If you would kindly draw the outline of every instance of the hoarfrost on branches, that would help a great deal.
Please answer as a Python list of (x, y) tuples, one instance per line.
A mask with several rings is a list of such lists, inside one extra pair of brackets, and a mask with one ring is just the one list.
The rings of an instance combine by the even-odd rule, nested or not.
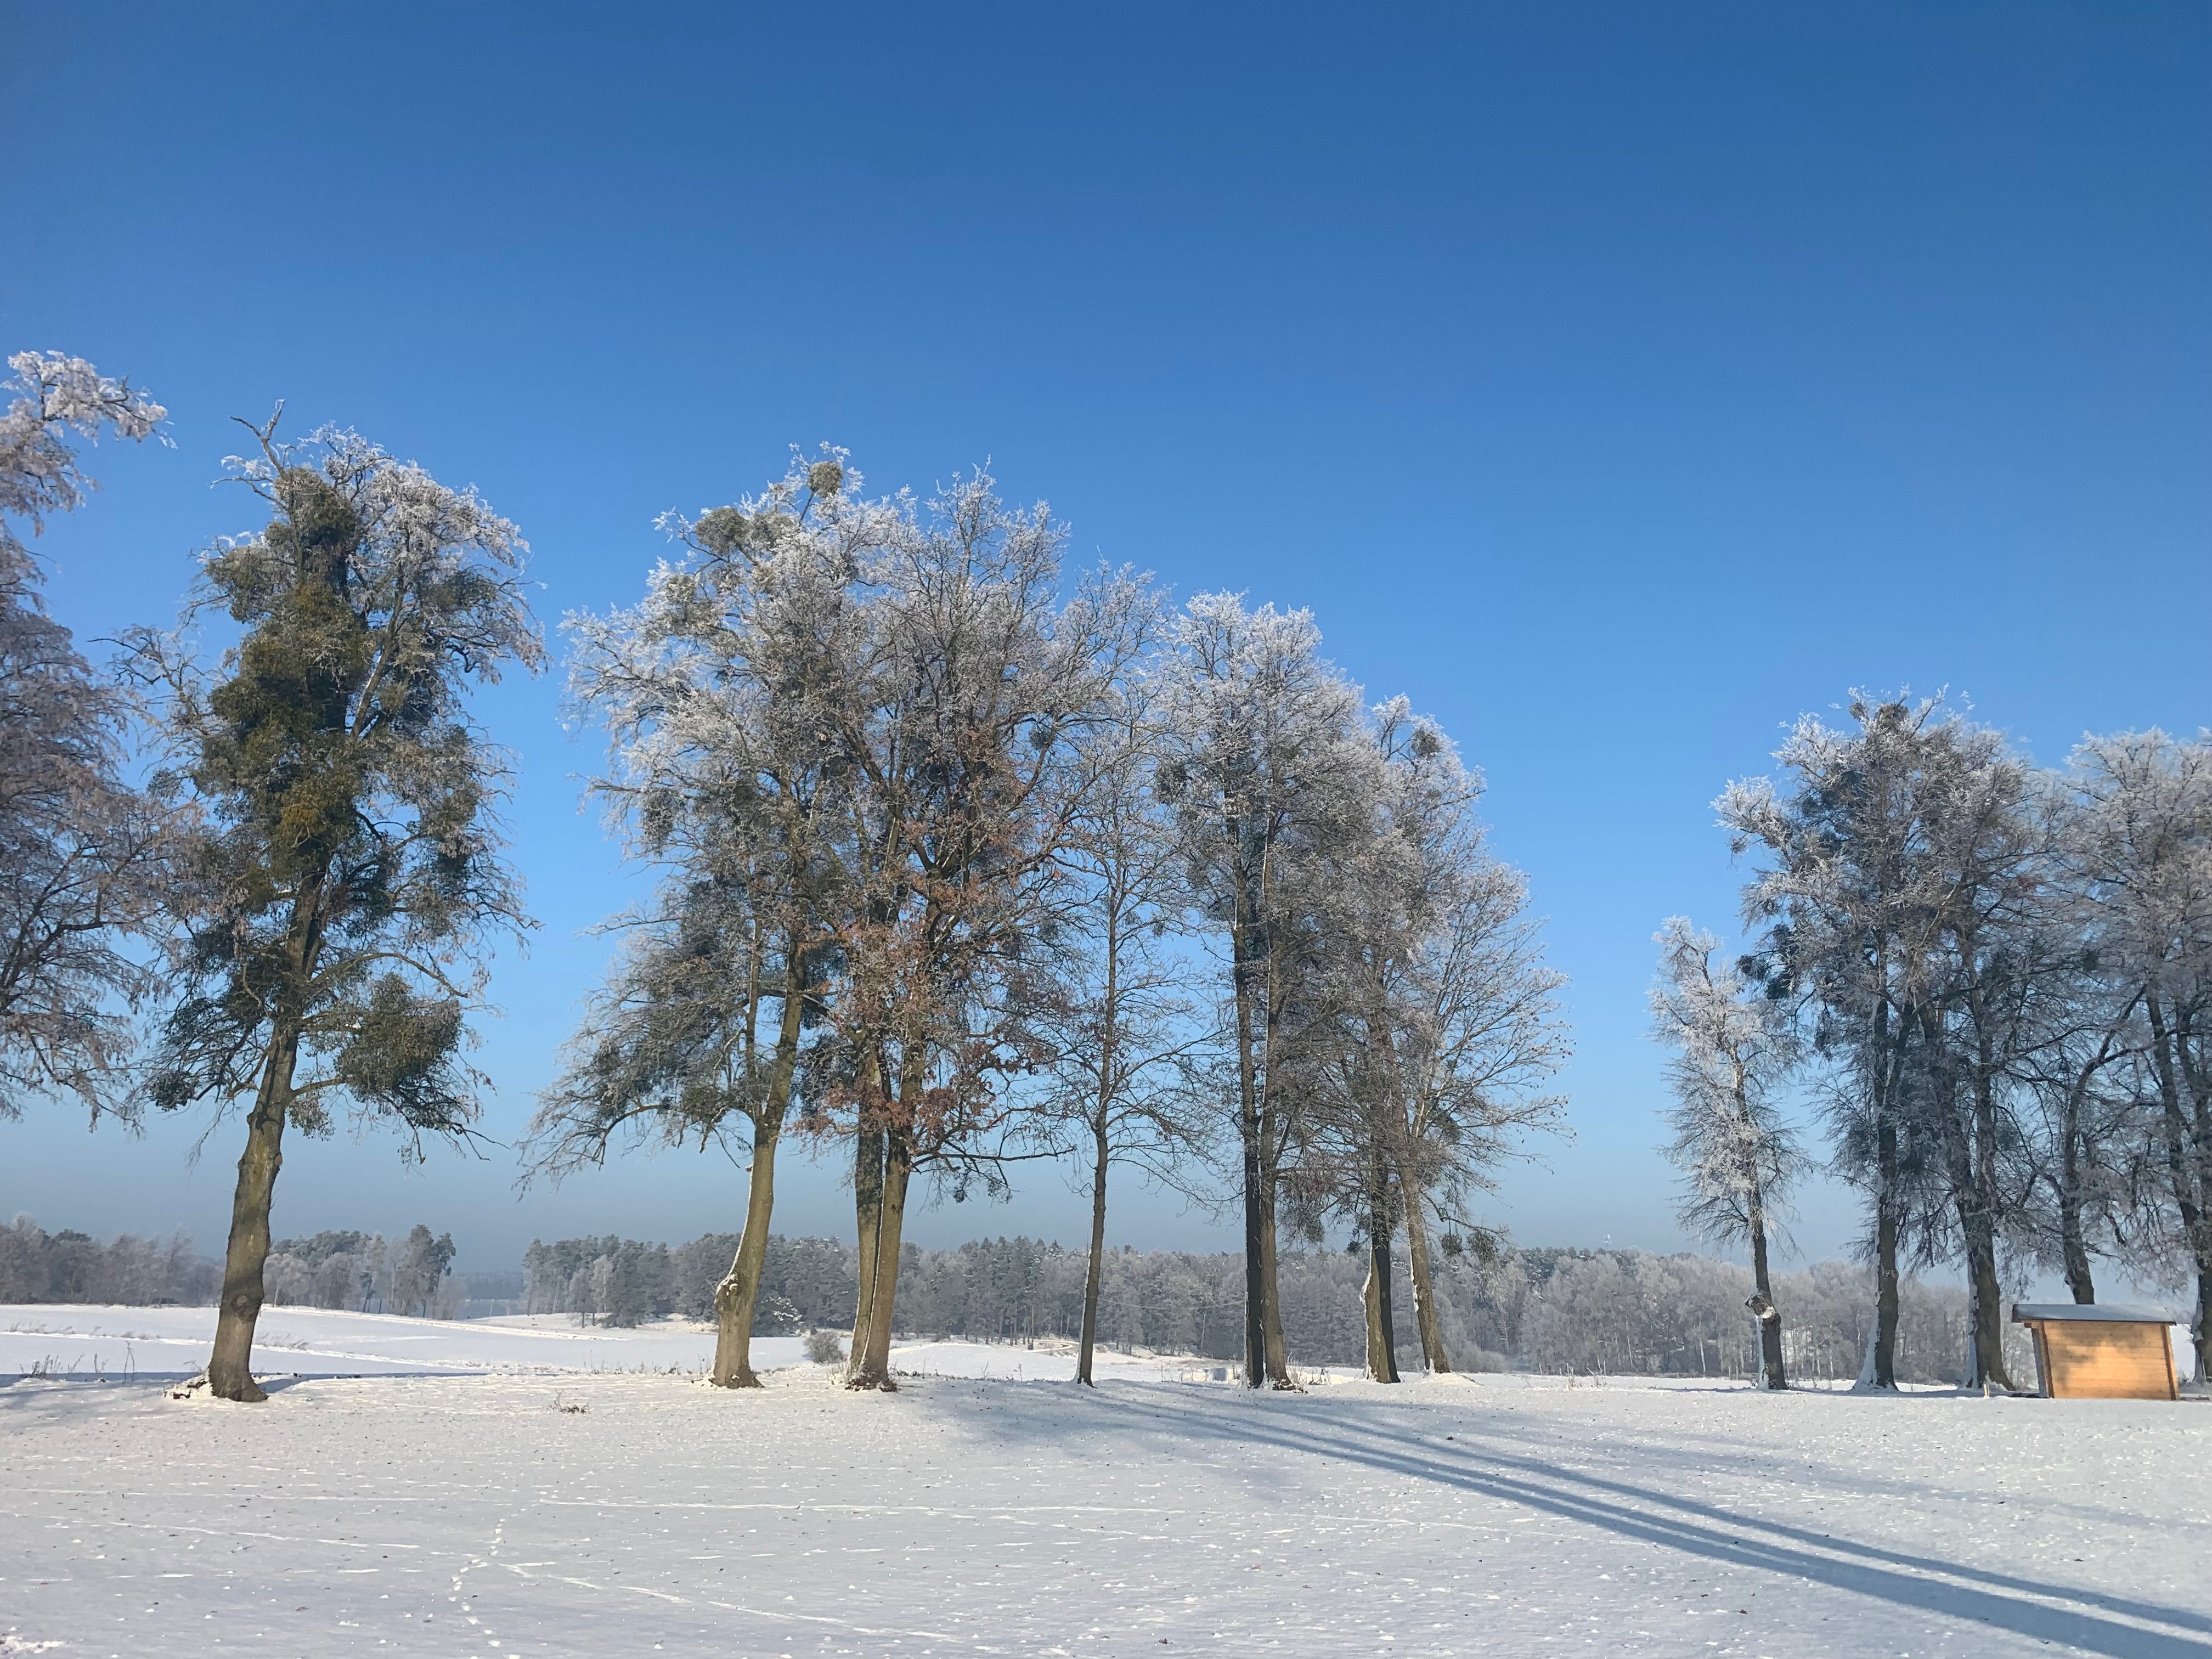
[(155, 987), (149, 967), (124, 941), (150, 916), (169, 840), (165, 817), (123, 781), (132, 710), (125, 696), (85, 661), (70, 630), (46, 614), (37, 564), (8, 518), (22, 518), (37, 534), (48, 515), (81, 507), (92, 486), (66, 434), (95, 439), (103, 429), (135, 441), (152, 434), (167, 411), (125, 382), (102, 376), (84, 359), (24, 351), (9, 358), (17, 394), (0, 423), (0, 1117), (17, 1116), (32, 1095), (71, 1095), (94, 1114), (133, 1115), (121, 1067), (129, 1047), (129, 1013)]

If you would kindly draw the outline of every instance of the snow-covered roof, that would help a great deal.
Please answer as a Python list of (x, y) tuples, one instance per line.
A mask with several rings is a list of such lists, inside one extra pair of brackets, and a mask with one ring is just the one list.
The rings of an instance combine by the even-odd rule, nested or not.
[(2153, 1310), (2109, 1304), (2014, 1304), (2012, 1318), (2017, 1322), (2044, 1321), (2130, 1322), (2169, 1325), (2178, 1322), (2170, 1316)]

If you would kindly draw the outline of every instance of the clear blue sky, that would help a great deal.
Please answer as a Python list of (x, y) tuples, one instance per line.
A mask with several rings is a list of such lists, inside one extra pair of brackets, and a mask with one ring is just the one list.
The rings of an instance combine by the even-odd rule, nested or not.
[[(174, 451), (100, 449), (104, 494), (47, 538), (57, 611), (87, 635), (171, 613), (199, 544), (251, 521), (243, 496), (207, 490), (236, 415), (342, 421), (488, 496), (532, 538), (545, 617), (627, 599), (659, 548), (653, 516), (729, 499), (779, 469), (787, 442), (848, 444), (876, 485), (927, 484), (989, 456), (1010, 495), (1048, 497), (1091, 554), (1148, 565), (1181, 593), (1220, 586), (1316, 610), (1334, 656), (1376, 695), (1404, 690), (1488, 773), (1498, 845), (1529, 872), (1578, 1031), (1569, 1140), (1507, 1178), (1497, 1215), (1525, 1242), (1676, 1245), (1642, 998), (1663, 915), (1730, 925), (1736, 877), (1706, 805), (1729, 776), (1761, 771), (1785, 721), (1862, 685), (1952, 690), (2054, 760), (2085, 730), (2212, 720), (2204, 645), (2212, 585), (2212, 10), (2192, 5), (1089, 8), (115, 8), (0, 0), (8, 191), (0, 344), (70, 349), (146, 384), (173, 409)], [(375, 1135), (289, 1147), (277, 1226), (450, 1227), (469, 1267), (510, 1266), (531, 1236), (602, 1230), (675, 1238), (738, 1224), (743, 1184), (726, 1163), (641, 1157), (517, 1205), (505, 1154), (407, 1173)], [(502, 689), (484, 713), (522, 763), (514, 842), (544, 931), (495, 971), (491, 1133), (518, 1131), (601, 955), (578, 931), (623, 902), (623, 878), (574, 785), (597, 755), (561, 732), (552, 681)], [(0, 1209), (101, 1231), (187, 1224), (213, 1249), (227, 1217), (235, 1126), (190, 1170), (182, 1124), (132, 1140), (57, 1110), (0, 1132)], [(1010, 1209), (948, 1208), (916, 1218), (919, 1238), (1079, 1231), (1063, 1187), (1037, 1174)], [(1130, 1198), (1113, 1233), (1138, 1244), (1221, 1241), (1174, 1204)], [(848, 1230), (851, 1218), (828, 1170), (789, 1183), (782, 1230)], [(1850, 1207), (1815, 1192), (1799, 1230), (1808, 1253), (1838, 1248)]]

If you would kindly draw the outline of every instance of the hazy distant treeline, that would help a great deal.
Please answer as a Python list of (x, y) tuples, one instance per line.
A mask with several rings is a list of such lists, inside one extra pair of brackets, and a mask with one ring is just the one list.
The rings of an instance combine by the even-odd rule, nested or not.
[(272, 1244), (265, 1271), (265, 1299), (271, 1304), (452, 1318), (460, 1316), (465, 1295), (465, 1284), (449, 1271), (456, 1249), (450, 1235), (434, 1236), (427, 1225), (416, 1224), (404, 1239), (387, 1241), (382, 1234), (329, 1230), (307, 1237), (278, 1240)]
[[(222, 1282), (221, 1263), (199, 1256), (194, 1240), (182, 1228), (161, 1239), (123, 1234), (106, 1243), (72, 1229), (48, 1234), (28, 1215), (19, 1215), (0, 1235), (0, 1303), (70, 1303), (210, 1305), (216, 1302)], [(388, 1242), (382, 1234), (335, 1230), (273, 1243), (268, 1260), (266, 1299), (271, 1304), (452, 1318), (460, 1313), (465, 1286), (449, 1269), (455, 1249), (450, 1235), (436, 1236), (419, 1224), (404, 1238)]]
[[(1467, 1257), (1440, 1262), (1436, 1281), (1439, 1326), (1457, 1368), (1610, 1374), (1749, 1376), (1758, 1358), (1741, 1310), (1751, 1284), (1746, 1268), (1692, 1254), (1510, 1249), (1486, 1265)], [(950, 1250), (905, 1247), (896, 1318), (902, 1334), (1014, 1341), (1079, 1334), (1085, 1255), (1050, 1243), (1017, 1237), (977, 1240)], [(526, 1255), (520, 1311), (573, 1314), (583, 1322), (624, 1327), (665, 1316), (712, 1319), (714, 1290), (738, 1246), (736, 1234), (708, 1234), (679, 1246), (606, 1237), (533, 1243)], [(106, 1243), (73, 1230), (51, 1234), (24, 1215), (0, 1232), (0, 1303), (213, 1304), (220, 1286), (220, 1265), (201, 1257), (181, 1229), (163, 1240), (124, 1234)], [(1099, 1340), (1115, 1347), (1239, 1358), (1243, 1341), (1241, 1255), (1121, 1249), (1106, 1255)], [(460, 1310), (465, 1279), (450, 1272), (451, 1241), (417, 1225), (405, 1239), (342, 1230), (273, 1243), (270, 1300), (297, 1305), (453, 1317)], [(1356, 1364), (1364, 1357), (1364, 1253), (1286, 1253), (1281, 1261), (1285, 1336), (1296, 1362)], [(1795, 1374), (1814, 1379), (1856, 1374), (1870, 1319), (1859, 1267), (1831, 1261), (1776, 1279)], [(840, 1240), (772, 1237), (763, 1268), (757, 1334), (850, 1327), (857, 1297), (857, 1251)], [(1965, 1291), (1905, 1280), (1899, 1364), (1908, 1382), (1955, 1380), (1968, 1332)], [(1402, 1363), (1418, 1370), (1419, 1349), (1408, 1345)]]
[[(1486, 1266), (1467, 1257), (1438, 1264), (1437, 1310), (1453, 1363), (1461, 1369), (1746, 1376), (1757, 1366), (1756, 1346), (1741, 1312), (1751, 1279), (1746, 1268), (1698, 1255), (1529, 1249), (1506, 1251)], [(895, 1318), (902, 1334), (1012, 1341), (1078, 1335), (1082, 1310), (1085, 1253), (1018, 1237), (975, 1241), (954, 1249), (904, 1249)], [(677, 1247), (609, 1237), (533, 1243), (525, 1259), (525, 1310), (574, 1314), (584, 1322), (626, 1326), (670, 1315), (711, 1319), (714, 1289), (738, 1244), (736, 1234), (710, 1234)], [(1107, 1255), (1099, 1338), (1112, 1346), (1237, 1359), (1243, 1342), (1241, 1255), (1121, 1249)], [(1281, 1261), (1285, 1331), (1293, 1359), (1309, 1364), (1361, 1363), (1365, 1350), (1364, 1253), (1286, 1253)], [(763, 1267), (757, 1334), (850, 1326), (857, 1293), (858, 1252), (838, 1240), (772, 1237)], [(1826, 1261), (1775, 1282), (1787, 1316), (1792, 1370), (1809, 1378), (1853, 1376), (1868, 1339), (1862, 1268)], [(1905, 1281), (1899, 1362), (1907, 1381), (1954, 1380), (1966, 1342), (1967, 1309), (1963, 1290)], [(1418, 1370), (1419, 1349), (1408, 1345), (1402, 1363)]]
[(125, 1233), (104, 1244), (84, 1232), (68, 1230), (49, 1235), (27, 1215), (19, 1215), (0, 1234), (0, 1303), (94, 1303), (141, 1305), (213, 1304), (220, 1285), (220, 1267), (200, 1257), (191, 1237), (180, 1229), (164, 1238), (143, 1237)]

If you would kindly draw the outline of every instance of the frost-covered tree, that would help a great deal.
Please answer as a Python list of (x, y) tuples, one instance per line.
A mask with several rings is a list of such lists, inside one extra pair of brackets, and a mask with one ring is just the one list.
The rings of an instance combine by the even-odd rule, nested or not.
[(1361, 849), (1371, 812), (1375, 756), (1362, 731), (1358, 690), (1320, 655), (1320, 635), (1309, 611), (1249, 611), (1237, 594), (1197, 595), (1171, 631), (1169, 653), (1159, 669), (1161, 792), (1173, 807), (1194, 908), (1226, 952), (1236, 1082), (1235, 1107), (1246, 1258), (1247, 1386), (1291, 1387), (1276, 1288), (1278, 1193), (1284, 1158), (1297, 1131), (1299, 1097), (1287, 1085), (1315, 981), (1300, 968), (1316, 959), (1332, 865)]
[(2146, 1191), (2157, 1186), (2148, 1148), (2155, 1139), (2142, 1092), (2131, 1086), (2141, 1075), (2137, 1010), (2118, 995), (2118, 984), (2099, 975), (2083, 974), (2067, 1007), (2073, 1018), (2032, 1057), (2025, 1077), (2035, 1109), (2026, 1152), (2031, 1188), (2021, 1214), (2025, 1245), (2041, 1267), (2061, 1275), (2077, 1304), (2095, 1303), (2095, 1257), (2138, 1255), (2137, 1220)]
[(754, 1185), (745, 1231), (721, 1291), (718, 1381), (750, 1381), (744, 1355), (769, 1226), (774, 1147), (793, 1103), (804, 1133), (850, 1139), (859, 1249), (850, 1383), (885, 1388), (908, 1188), (916, 1170), (941, 1176), (955, 1193), (1003, 1182), (996, 1166), (1025, 1100), (1016, 1085), (1050, 1057), (1037, 1024), (1061, 854), (1097, 779), (1084, 734), (1108, 717), (1139, 653), (1152, 607), (1140, 578), (1100, 570), (1060, 594), (1063, 529), (1045, 509), (1009, 510), (980, 472), (930, 500), (866, 498), (843, 452), (826, 449), (758, 497), (673, 524), (689, 554), (657, 572), (642, 606), (578, 623), (579, 691), (611, 726), (618, 765), (600, 786), (640, 854), (661, 863), (666, 878), (540, 1120), (541, 1153), (556, 1165), (599, 1155), (609, 1134), (629, 1122), (678, 1139), (749, 1119)]
[(1435, 872), (1424, 845), (1428, 793), (1415, 784), (1416, 771), (1444, 750), (1441, 733), (1410, 717), (1403, 704), (1384, 706), (1368, 732), (1368, 775), (1355, 782), (1326, 842), (1318, 845), (1297, 948), (1282, 956), (1291, 1016), (1269, 1057), (1285, 1098), (1295, 1104), (1285, 1138), (1295, 1152), (1277, 1172), (1300, 1230), (1318, 1242), (1322, 1214), (1332, 1211), (1347, 1223), (1368, 1267), (1362, 1287), (1366, 1371), (1374, 1382), (1397, 1382), (1394, 1243), (1413, 1163), (1407, 1115), (1407, 1037), (1420, 1015), (1411, 971), (1434, 917)]
[(518, 574), (526, 544), (471, 491), (455, 491), (349, 431), (326, 428), (300, 446), (277, 442), (273, 419), (233, 470), (272, 511), (265, 530), (222, 544), (205, 557), (186, 619), (225, 614), (240, 632), (212, 670), (194, 657), (182, 635), (139, 635), (139, 660), (167, 695), (167, 724), (183, 788), (205, 820), (176, 900), (175, 1000), (164, 1021), (150, 1094), (163, 1110), (208, 1099), (220, 1112), (249, 1101), (209, 1385), (222, 1398), (261, 1400), (250, 1364), (284, 1131), (328, 1133), (348, 1100), (362, 1115), (396, 1122), (416, 1157), (424, 1135), (467, 1137), (484, 1080), (463, 1058), (490, 938), (528, 927), (493, 817), (504, 775), (500, 756), (468, 716), (465, 691), (515, 664), (536, 670), (544, 654)]
[(832, 984), (825, 999), (817, 1099), (852, 1132), (860, 1283), (848, 1379), (854, 1387), (889, 1387), (889, 1352), (908, 1183), (918, 1169), (939, 1173), (960, 1197), (971, 1182), (997, 1182), (995, 1158), (1019, 1103), (1008, 1086), (1048, 1061), (1051, 1049), (1033, 1020), (1047, 969), (1039, 951), (1078, 811), (1097, 781), (1079, 738), (1113, 714), (1118, 690), (1134, 669), (1153, 607), (1143, 579), (1106, 568), (1089, 574), (1064, 600), (1060, 591), (1066, 528), (1044, 508), (1011, 510), (980, 471), (921, 504), (895, 497), (839, 565), (845, 589), (834, 611), (843, 630), (824, 683), (790, 693), (803, 696), (841, 758), (845, 811)]
[(1973, 1316), (1964, 1382), (1969, 1386), (2014, 1387), (2006, 1358), (1999, 1250), (2021, 1227), (2027, 1138), (2020, 1114), (2024, 1076), (2061, 1018), (2074, 945), (2051, 899), (2057, 890), (2051, 801), (2041, 775), (1994, 731), (1954, 718), (1931, 724), (1924, 738), (1921, 787), (1929, 863), (1943, 890), (1930, 981), (1936, 994), (1921, 1008), (1923, 1063), (1907, 1104), (1925, 1122), (1946, 1206), (1936, 1247), (1963, 1257)]
[(1529, 914), (1527, 878), (1492, 852), (1477, 808), (1483, 785), (1437, 727), (1412, 718), (1402, 698), (1378, 708), (1373, 717), (1376, 741), (1388, 764), (1390, 828), (1413, 850), (1419, 874), (1414, 927), (1392, 1002), (1399, 1010), (1393, 1033), (1404, 1122), (1398, 1171), (1416, 1320), (1425, 1365), (1435, 1373), (1453, 1369), (1437, 1312), (1430, 1225), (1440, 1225), (1444, 1250), (1455, 1256), (1472, 1243), (1479, 1256), (1492, 1254), (1500, 1240), (1474, 1218), (1474, 1199), (1494, 1188), (1498, 1171), (1528, 1135), (1557, 1129), (1565, 1102), (1547, 1087), (1570, 1055), (1572, 1042), (1558, 1000), (1565, 977), (1545, 963), (1538, 920)]
[(1316, 997), (1326, 1014), (1299, 1047), (1327, 1059), (1307, 1069), (1316, 1123), (1293, 1188), (1349, 1218), (1369, 1261), (1364, 1285), (1369, 1375), (1385, 1382), (1397, 1377), (1393, 1238), (1401, 1224), (1423, 1360), (1432, 1372), (1452, 1370), (1437, 1301), (1431, 1225), (1441, 1224), (1446, 1253), (1494, 1251), (1498, 1240), (1469, 1213), (1524, 1133), (1553, 1126), (1562, 1103), (1543, 1089), (1568, 1052), (1555, 995), (1563, 980), (1544, 964), (1522, 876), (1490, 853), (1476, 807), (1482, 787), (1440, 730), (1398, 697), (1370, 709), (1364, 729), (1376, 763), (1363, 848), (1334, 864), (1322, 930), (1326, 948), (1307, 972), (1334, 988)]
[(15, 397), (0, 422), (0, 1117), (16, 1117), (32, 1094), (70, 1094), (91, 1111), (130, 1114), (133, 1103), (118, 1082), (130, 1034), (126, 1012), (155, 988), (147, 963), (121, 944), (149, 915), (167, 842), (162, 817), (121, 777), (129, 711), (122, 694), (85, 661), (70, 631), (46, 611), (37, 563), (9, 520), (26, 520), (35, 536), (49, 515), (81, 507), (92, 487), (69, 434), (95, 441), (104, 430), (133, 441), (154, 435), (167, 411), (126, 382), (102, 376), (84, 359), (24, 351), (9, 357)]
[(843, 672), (838, 623), (852, 550), (881, 514), (842, 511), (841, 492), (859, 480), (836, 458), (795, 468), (761, 496), (668, 524), (686, 546), (685, 558), (658, 568), (639, 606), (572, 620), (574, 694), (608, 728), (615, 769), (593, 786), (635, 856), (659, 866), (663, 878), (650, 904), (612, 924), (625, 945), (534, 1126), (536, 1162), (556, 1174), (600, 1159), (617, 1133), (709, 1147), (742, 1123), (750, 1180), (743, 1231), (715, 1291), (717, 1386), (758, 1386), (749, 1357), (773, 1212), (776, 1156), (791, 1109), (804, 1030), (819, 1011), (840, 907), (847, 903), (842, 757), (812, 691), (834, 684)]
[(392, 1269), (387, 1311), (429, 1317), (436, 1316), (441, 1285), (449, 1273), (457, 1249), (450, 1234), (434, 1236), (427, 1224), (416, 1224), (396, 1252)]
[(1865, 1248), (1875, 1267), (1875, 1310), (1863, 1380), (1869, 1388), (1893, 1389), (1900, 1257), (1912, 1218), (1924, 1209), (1924, 1176), (1932, 1158), (1905, 1107), (1929, 1008), (1947, 890), (1928, 852), (1920, 784), (1926, 730), (1937, 716), (1936, 705), (1856, 696), (1849, 706), (1853, 727), (1834, 730), (1811, 715), (1800, 720), (1777, 756), (1789, 781), (1785, 791), (1765, 777), (1731, 783), (1715, 806), (1738, 854), (1757, 848), (1765, 860), (1744, 888), (1743, 916), (1761, 934), (1760, 947), (1811, 1021), (1813, 1047), (1832, 1066), (1831, 1096), (1839, 1169), (1867, 1190), (1870, 1212)]
[(2161, 1242), (2195, 1283), (2197, 1375), (2203, 1379), (2208, 1336), (2212, 1338), (2212, 736), (2181, 741), (2154, 730), (2092, 739), (2075, 750), (2071, 770), (2079, 807), (2073, 857), (2081, 892), (2093, 908), (2098, 969), (2122, 1000), (2135, 1006), (2134, 1060), (2130, 1068), (2148, 1145), (2145, 1218), (2153, 1245), (2137, 1264), (2155, 1278)]
[(1750, 1306), (1759, 1334), (1765, 1387), (1785, 1389), (1782, 1315), (1775, 1302), (1769, 1266), (1770, 1218), (1803, 1167), (1795, 1133), (1781, 1117), (1778, 1092), (1797, 1060), (1798, 1045), (1785, 1008), (1761, 979), (1747, 977), (1736, 966), (1713, 962), (1719, 939), (1679, 916), (1668, 918), (1654, 939), (1661, 947), (1659, 968), (1650, 995), (1654, 1037), (1674, 1051), (1667, 1073), (1675, 1100), (1668, 1156), (1684, 1175), (1683, 1222), (1705, 1237), (1747, 1243), (1753, 1277)]
[(1765, 783), (1734, 786), (1720, 806), (1741, 847), (1762, 844), (1773, 861), (1747, 889), (1747, 918), (1769, 928), (1766, 948), (1784, 987), (1809, 1000), (1816, 1044), (1838, 1061), (1839, 1150), (1844, 1167), (1871, 1175), (1880, 1307), (1869, 1382), (1887, 1385), (1883, 1331), (1894, 1326), (1894, 1261), (1901, 1245), (1922, 1257), (1962, 1259), (1973, 1308), (1965, 1380), (2008, 1389), (1999, 1253), (2025, 1230), (2029, 1152), (2021, 1109), (2039, 1055), (2069, 1024), (2064, 1006), (2080, 947), (2063, 912), (2055, 801), (2045, 779), (1996, 732), (1942, 711), (1939, 702), (1860, 698), (1851, 703), (1852, 730), (1803, 720), (1781, 755), (1797, 779), (1786, 801)]

